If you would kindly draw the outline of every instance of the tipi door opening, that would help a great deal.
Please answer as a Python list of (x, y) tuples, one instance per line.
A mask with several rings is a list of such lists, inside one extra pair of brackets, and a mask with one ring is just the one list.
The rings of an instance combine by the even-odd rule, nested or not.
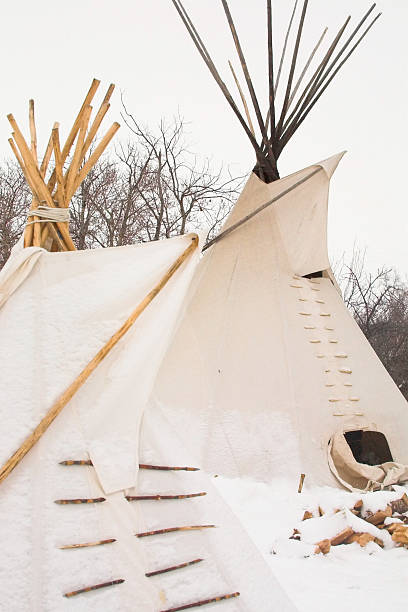
[(359, 463), (373, 466), (388, 462), (392, 462), (393, 458), (386, 438), (383, 433), (376, 431), (367, 431), (359, 429), (343, 433), (347, 443), (351, 450), (355, 460)]

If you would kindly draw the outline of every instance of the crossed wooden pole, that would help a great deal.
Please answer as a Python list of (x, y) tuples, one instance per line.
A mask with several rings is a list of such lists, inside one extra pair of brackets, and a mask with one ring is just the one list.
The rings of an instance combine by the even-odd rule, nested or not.
[(70, 385), (65, 390), (54, 403), (32, 432), (0, 469), (0, 484), (7, 477), (42, 436), (63, 409), (107, 355), (129, 330), (142, 313), (163, 289), (172, 277), (198, 246), (199, 240), (197, 235), (193, 233), (190, 237), (189, 245), (177, 258), (158, 282), (136, 307), (127, 319), (98, 352), (94, 356)]
[[(113, 123), (100, 141), (89, 154), (100, 126), (110, 106), (109, 102), (115, 86), (111, 84), (92, 122), (91, 121), (92, 108), (91, 103), (100, 84), (99, 80), (93, 79), (92, 83), (62, 149), (60, 144), (59, 123), (54, 123), (41, 165), (39, 163), (37, 149), (37, 139), (33, 99), (29, 101), (30, 147), (26, 141), (12, 113), (7, 116), (13, 131), (9, 143), (23, 172), (32, 193), (32, 200), (24, 235), (24, 247), (35, 246), (43, 247), (55, 251), (76, 250), (69, 233), (68, 222), (51, 214), (47, 217), (35, 215), (36, 210), (40, 212), (39, 206), (44, 211), (55, 209), (63, 210), (68, 208), (71, 199), (89, 172), (94, 166), (120, 126), (117, 122)], [(53, 154), (54, 167), (47, 181), (46, 175)], [(74, 152), (67, 163), (75, 142)]]

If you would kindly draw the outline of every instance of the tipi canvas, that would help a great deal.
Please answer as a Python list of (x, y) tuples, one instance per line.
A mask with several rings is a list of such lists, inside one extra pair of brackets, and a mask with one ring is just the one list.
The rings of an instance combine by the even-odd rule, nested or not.
[[(218, 240), (206, 251), (197, 271), (183, 320), (163, 363), (156, 385), (156, 399), (172, 422), (183, 426), (192, 447), (200, 452), (200, 462), (208, 471), (236, 476), (250, 476), (266, 480), (281, 476), (297, 480), (302, 472), (315, 484), (333, 484), (340, 482), (350, 488), (365, 489), (408, 479), (408, 415), (406, 402), (344, 305), (328, 261), (326, 237), (329, 181), (342, 155), (338, 155), (270, 184), (262, 183), (256, 175), (251, 175)], [(342, 433), (360, 432), (361, 453), (374, 453), (376, 467), (356, 460)], [(228, 228), (286, 192), (269, 206), (229, 233)], [(381, 435), (386, 437), (391, 455), (387, 454), (386, 444)]]
[[(151, 303), (120, 343), (110, 352), (64, 410), (1, 485), (0, 524), (3, 562), (0, 569), (1, 609), (18, 612), (68, 610), (91, 610), (156, 612), (191, 602), (229, 596), (231, 610), (269, 610), (267, 601), (277, 601), (281, 610), (291, 612), (294, 608), (252, 542), (203, 472), (184, 469), (195, 465), (196, 454), (185, 452), (184, 433), (160, 420), (157, 414), (147, 417), (140, 436), (140, 426), (160, 362), (173, 333), (198, 261), (198, 247)], [(191, 243), (191, 234), (145, 245), (52, 254), (36, 248), (17, 249), (0, 277), (1, 287), (14, 288), (0, 310), (1, 350), (1, 419), (3, 423), (1, 458), (3, 464), (33, 429), (52, 404), (98, 350)]]

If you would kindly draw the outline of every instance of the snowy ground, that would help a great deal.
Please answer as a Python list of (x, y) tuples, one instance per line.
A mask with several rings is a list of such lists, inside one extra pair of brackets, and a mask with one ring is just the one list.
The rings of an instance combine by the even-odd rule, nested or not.
[[(224, 477), (213, 477), (219, 491), (243, 524), (271, 567), (276, 576), (301, 612), (318, 612), (323, 611), (338, 612), (350, 609), (361, 611), (380, 612), (399, 609), (408, 602), (408, 549), (394, 547), (391, 538), (381, 530), (385, 544), (384, 550), (372, 542), (362, 549), (357, 543), (332, 547), (328, 555), (314, 554), (314, 543), (326, 537), (331, 537), (346, 527), (353, 517), (345, 511), (334, 516), (333, 511), (339, 508), (352, 508), (357, 499), (364, 499), (363, 509), (374, 512), (385, 507), (389, 501), (399, 498), (408, 488), (399, 487), (396, 492), (377, 492), (363, 495), (329, 487), (308, 487), (306, 483), (301, 494), (297, 494), (297, 483), (276, 480), (270, 484), (259, 483), (248, 479), (228, 479)], [(318, 505), (326, 512), (324, 517), (301, 522), (305, 510), (311, 511), (318, 517)], [(290, 540), (294, 527), (302, 531), (302, 541)]]

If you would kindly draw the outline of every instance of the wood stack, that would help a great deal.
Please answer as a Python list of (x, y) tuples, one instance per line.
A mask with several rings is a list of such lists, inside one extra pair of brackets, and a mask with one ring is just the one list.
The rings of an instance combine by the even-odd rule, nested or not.
[[(109, 102), (115, 86), (110, 85), (99, 109), (91, 123), (92, 108), (91, 103), (100, 84), (100, 80), (94, 79), (62, 149), (60, 143), (59, 124), (55, 122), (43, 158), (39, 163), (37, 148), (37, 139), (33, 99), (29, 101), (30, 147), (27, 143), (12, 113), (7, 116), (13, 131), (9, 143), (23, 172), (32, 193), (32, 201), (24, 234), (24, 247), (36, 246), (45, 248), (51, 251), (64, 251), (76, 249), (69, 233), (68, 208), (71, 199), (89, 172), (94, 166), (120, 126), (115, 121), (97, 145), (91, 149), (102, 121), (110, 106)], [(48, 168), (53, 155), (53, 169), (48, 173)], [(69, 156), (75, 143), (73, 156)]]
[[(408, 496), (405, 492), (401, 498), (391, 502), (383, 509), (379, 510), (374, 513), (368, 511), (363, 517), (362, 513), (363, 505), (363, 500), (358, 500), (350, 510), (356, 516), (379, 529), (387, 530), (391, 535), (393, 541), (397, 547), (404, 547), (408, 549)], [(349, 526), (333, 537), (316, 542), (315, 554), (321, 553), (326, 554), (330, 551), (331, 547), (343, 544), (350, 544), (356, 542), (362, 547), (365, 547), (369, 542), (373, 542), (382, 548), (384, 547), (383, 541), (368, 532), (362, 531), (357, 532)], [(290, 539), (301, 540), (301, 534), (299, 530), (295, 529)], [(306, 510), (303, 516), (303, 521), (314, 517), (313, 513)], [(319, 505), (318, 516), (322, 516), (323, 512)], [(391, 522), (393, 518), (395, 521)]]

